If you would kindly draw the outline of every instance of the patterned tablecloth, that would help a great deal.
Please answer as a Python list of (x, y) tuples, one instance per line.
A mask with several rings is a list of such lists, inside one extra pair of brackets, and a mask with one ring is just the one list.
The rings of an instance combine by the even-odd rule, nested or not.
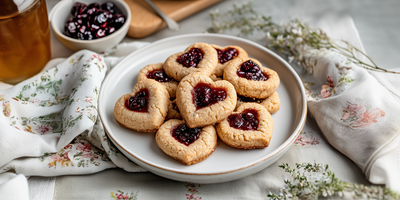
[[(300, 135), (286, 154), (275, 163), (263, 171), (239, 180), (216, 184), (196, 184), (172, 181), (147, 172), (129, 173), (121, 169), (109, 169), (99, 173), (88, 175), (52, 177), (30, 177), (28, 180), (31, 199), (142, 199), (266, 199), (269, 191), (276, 193), (284, 186), (284, 179), (289, 177), (277, 166), (285, 162), (291, 165), (304, 162), (328, 164), (337, 177), (345, 181), (369, 185), (369, 183), (358, 166), (330, 145), (323, 136), (314, 119), (308, 116), (305, 126)], [(395, 68), (397, 63), (398, 46), (400, 46), (400, 41), (397, 36), (400, 29), (400, 13), (397, 12), (400, 5), (399, 1), (387, 1), (383, 3), (376, 1), (348, 1), (344, 0), (331, 2), (311, 0), (291, 1), (270, 1), (256, 0), (253, 7), (262, 14), (271, 16), (278, 22), (296, 18), (318, 25), (333, 36), (344, 38), (357, 44), (361, 42), (353, 35), (358, 33), (348, 28), (353, 21), (348, 17), (341, 17), (348, 14), (352, 17), (357, 28), (367, 53), (377, 64), (386, 68)], [(181, 34), (203, 32), (211, 23), (207, 12), (211, 9), (227, 10), (232, 7), (233, 3), (242, 1), (232, 1), (228, 0), (215, 5), (210, 8), (180, 22), (181, 28), (179, 32), (164, 30), (141, 40), (126, 38), (124, 42), (142, 41), (151, 42), (170, 36)], [(67, 57), (74, 53), (64, 46), (52, 35), (52, 58)], [(250, 39), (261, 44), (265, 43), (264, 38), (253, 35)], [(54, 0), (47, 0), (49, 10), (58, 2)]]

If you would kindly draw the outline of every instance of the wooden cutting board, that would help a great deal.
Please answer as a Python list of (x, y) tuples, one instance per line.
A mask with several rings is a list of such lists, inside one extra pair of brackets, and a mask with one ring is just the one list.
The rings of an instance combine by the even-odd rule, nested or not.
[[(132, 16), (128, 33), (128, 36), (135, 38), (141, 38), (149, 35), (153, 33), (166, 27), (166, 24), (148, 4), (143, 0), (124, 0), (129, 6), (131, 10)], [(177, 22), (191, 15), (216, 3), (223, 0), (151, 0), (155, 5), (167, 15)]]

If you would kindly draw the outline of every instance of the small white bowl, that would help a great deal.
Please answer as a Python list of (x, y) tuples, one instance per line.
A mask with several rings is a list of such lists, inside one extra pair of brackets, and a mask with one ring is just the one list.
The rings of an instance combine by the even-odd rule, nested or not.
[[(130, 7), (122, 0), (63, 0), (56, 4), (52, 10), (49, 17), (51, 26), (57, 37), (63, 44), (72, 50), (76, 51), (80, 50), (85, 49), (91, 50), (99, 53), (111, 48), (117, 45), (126, 35), (128, 31), (131, 17)], [(109, 35), (99, 39), (89, 40), (80, 40), (73, 38), (67, 36), (63, 34), (64, 30), (65, 24), (67, 20), (71, 16), (70, 12), (75, 2), (79, 2), (84, 3), (88, 5), (96, 2), (100, 4), (111, 1), (112, 1), (126, 17), (126, 21), (122, 27), (113, 33)]]

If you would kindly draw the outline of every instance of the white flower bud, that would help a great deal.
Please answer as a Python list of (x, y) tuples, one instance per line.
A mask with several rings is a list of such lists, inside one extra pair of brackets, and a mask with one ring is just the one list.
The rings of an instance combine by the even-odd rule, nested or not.
[(291, 28), (290, 26), (289, 26), (286, 27), (286, 32), (289, 32), (290, 34)]
[(297, 37), (295, 40), (295, 44), (298, 44), (302, 42), (304, 40), (300, 37)]
[(298, 30), (297, 34), (300, 35), (302, 35), (302, 30), (300, 26), (298, 29)]

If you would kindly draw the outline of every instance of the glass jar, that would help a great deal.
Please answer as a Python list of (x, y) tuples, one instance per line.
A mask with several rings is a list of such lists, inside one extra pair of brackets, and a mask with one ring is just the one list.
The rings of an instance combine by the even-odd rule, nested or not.
[(0, 0), (0, 81), (13, 84), (17, 83), (38, 73), (51, 58), (50, 37), (50, 33), (46, 2), (45, 0)]

